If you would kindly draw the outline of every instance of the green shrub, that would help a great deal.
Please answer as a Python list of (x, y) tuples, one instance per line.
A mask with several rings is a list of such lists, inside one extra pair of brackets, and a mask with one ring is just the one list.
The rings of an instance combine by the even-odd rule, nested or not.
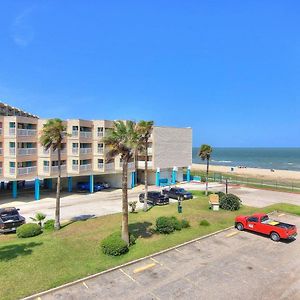
[(188, 220), (184, 219), (182, 219), (181, 222), (181, 227), (184, 228), (189, 228), (190, 226), (190, 224)]
[(160, 233), (167, 234), (171, 233), (175, 231), (174, 224), (174, 223), (171, 218), (163, 216), (156, 218), (156, 231)]
[(216, 193), (219, 197), (219, 201), (220, 200), (226, 195), (224, 192), (220, 191)]
[(44, 224), (44, 229), (47, 230), (54, 230), (54, 225), (55, 221), (56, 220), (51, 219), (47, 220)]
[(121, 234), (120, 232), (116, 232), (112, 234), (103, 239), (101, 243), (101, 247), (104, 254), (115, 256), (119, 256), (129, 251), (129, 249), (127, 243), (121, 238)]
[(136, 242), (137, 237), (130, 233), (129, 236), (129, 245), (131, 246), (135, 244)]
[(177, 230), (181, 230), (182, 228), (181, 222), (174, 216), (170, 217), (170, 218), (173, 224), (174, 229)]
[(24, 224), (17, 228), (16, 232), (18, 238), (26, 238), (35, 236), (39, 235), (42, 231), (41, 227), (37, 224), (33, 223), (27, 223), (29, 224)]
[(228, 194), (221, 198), (220, 203), (220, 208), (225, 209), (223, 210), (228, 210), (232, 211), (237, 210), (240, 208), (241, 202), (240, 198), (235, 195), (231, 194)]
[(203, 219), (205, 220), (201, 220), (199, 224), (201, 226), (209, 226), (210, 224), (207, 220)]

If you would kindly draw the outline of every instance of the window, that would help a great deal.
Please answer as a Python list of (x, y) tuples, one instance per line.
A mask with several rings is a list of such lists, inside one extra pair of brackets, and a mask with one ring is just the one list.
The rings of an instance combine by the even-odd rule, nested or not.
[(256, 217), (249, 217), (247, 221), (250, 222), (258, 222), (258, 218)]
[(74, 165), (78, 165), (78, 160), (72, 160), (72, 164)]
[(9, 145), (10, 148), (15, 148), (15, 142), (10, 142)]
[(72, 130), (74, 131), (78, 131), (78, 126), (72, 126)]
[(9, 128), (15, 128), (15, 122), (9, 122)]
[(45, 166), (49, 166), (49, 161), (45, 161), (44, 159), (43, 164)]
[(15, 162), (10, 162), (9, 165), (12, 169), (13, 168), (15, 167)]

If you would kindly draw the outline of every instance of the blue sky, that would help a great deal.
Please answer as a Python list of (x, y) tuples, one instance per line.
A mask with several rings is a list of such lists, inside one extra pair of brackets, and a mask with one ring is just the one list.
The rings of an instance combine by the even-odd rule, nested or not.
[(20, 1), (2, 0), (0, 14), (0, 100), (44, 117), (96, 119), (152, 119), (158, 125), (193, 126), (193, 145), (208, 143), (217, 146), (300, 146), (300, 23), (300, 1), (224, 1), (91, 1)]

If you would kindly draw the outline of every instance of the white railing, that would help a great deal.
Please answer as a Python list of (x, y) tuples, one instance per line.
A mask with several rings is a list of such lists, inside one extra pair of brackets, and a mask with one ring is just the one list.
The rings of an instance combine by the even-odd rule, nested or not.
[(2, 128), (0, 128), (0, 135), (2, 135)]
[(104, 167), (104, 163), (98, 163), (98, 169), (103, 169)]
[[(43, 149), (43, 154), (45, 155), (49, 155), (50, 153), (50, 149), (47, 150)], [(64, 148), (61, 150), (61, 154), (66, 154), (67, 150), (66, 152), (66, 148)], [(54, 155), (52, 154), (56, 155), (55, 154), (57, 155), (58, 151), (56, 149), (55, 151), (51, 150), (51, 154)]]
[(18, 132), (18, 136), (35, 136), (37, 134), (37, 130), (31, 129), (18, 129), (17, 132)]
[(98, 154), (103, 154), (104, 152), (104, 148), (102, 147), (103, 148), (98, 148)]
[(87, 138), (91, 138), (92, 136), (92, 132), (86, 131), (80, 131), (80, 137)]
[(4, 154), (3, 153), (3, 148), (0, 148), (0, 155)]
[[(58, 172), (58, 166), (52, 166), (51, 168), (51, 172)], [(61, 170), (63, 173), (66, 169), (66, 165), (61, 165)]]
[(80, 165), (80, 171), (86, 171), (91, 170), (91, 164), (83, 164), (85, 165)]
[(77, 155), (78, 153), (78, 148), (72, 148), (72, 154), (73, 154)]
[(73, 130), (72, 133), (72, 137), (78, 137), (78, 130)]
[(18, 154), (21, 155), (31, 155), (35, 154), (37, 149), (35, 148), (19, 148), (18, 150)]
[(88, 154), (92, 153), (92, 148), (80, 148), (80, 153), (83, 154)]
[(129, 164), (128, 162), (128, 169), (134, 169), (135, 167), (135, 163), (134, 162), (130, 162)]
[(103, 132), (99, 132), (98, 130), (97, 134), (97, 138), (98, 137), (102, 138), (104, 135), (104, 133)]
[(9, 128), (9, 136), (15, 136), (16, 134), (16, 129), (14, 128)]
[(72, 166), (72, 170), (75, 171), (79, 172), (78, 171), (78, 165), (77, 164), (73, 164)]
[(15, 167), (11, 167), (9, 168), (10, 172), (11, 175), (15, 174)]
[(109, 170), (107, 171), (111, 170), (114, 170), (115, 168), (115, 163), (106, 163), (105, 166), (105, 170)]
[(15, 155), (16, 153), (15, 148), (9, 148), (9, 154), (11, 155)]
[(47, 149), (43, 148), (43, 154), (45, 155), (49, 155), (50, 153), (50, 149), (46, 150)]
[[(145, 162), (143, 161), (138, 161), (138, 168), (144, 168), (145, 166)], [(148, 161), (148, 168), (152, 168), (153, 164), (153, 162), (152, 161)]]
[(50, 167), (45, 165), (43, 166), (43, 170), (45, 173), (49, 173)]
[(148, 155), (152, 155), (152, 148), (148, 148), (148, 152), (147, 150)]
[(2, 174), (3, 170), (1, 166), (0, 169), (0, 174)]
[(18, 170), (18, 174), (21, 175), (25, 175), (30, 174), (36, 172), (36, 166), (31, 166), (33, 167), (19, 167)]

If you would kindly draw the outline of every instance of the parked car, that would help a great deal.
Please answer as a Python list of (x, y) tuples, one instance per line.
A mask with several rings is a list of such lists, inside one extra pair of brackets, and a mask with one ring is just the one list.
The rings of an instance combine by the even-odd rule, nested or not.
[[(149, 194), (148, 195), (147, 204), (152, 205), (164, 205), (169, 204), (169, 198), (167, 195), (163, 195), (161, 192), (157, 191), (151, 191), (147, 193)], [(144, 203), (145, 193), (141, 193), (139, 196), (139, 201), (142, 203)]]
[[(77, 189), (80, 191), (89, 191), (90, 189), (90, 183), (88, 182), (78, 182), (77, 185)], [(94, 192), (96, 192), (100, 191), (104, 189), (104, 186), (102, 184), (98, 183), (94, 183)]]
[(110, 187), (111, 186), (107, 183), (105, 182), (101, 182), (103, 183), (99, 183), (105, 188), (103, 189), (109, 189)]
[[(20, 188), (24, 188), (25, 186), (25, 180), (19, 180), (21, 181), (17, 181), (17, 187)], [(12, 188), (12, 183), (11, 181), (7, 183), (7, 186), (6, 186), (8, 190), (11, 190)]]
[(262, 213), (258, 213), (250, 216), (237, 216), (235, 220), (235, 227), (240, 231), (245, 229), (248, 230), (260, 233), (267, 235), (274, 241), (278, 241), (281, 239), (291, 239), (295, 238), (297, 234), (297, 230), (296, 226), (278, 221), (270, 219), (268, 215)]
[(162, 192), (163, 194), (169, 196), (167, 197), (175, 199), (179, 200), (182, 200), (193, 199), (193, 196), (191, 192), (189, 192), (182, 188), (177, 187), (173, 187), (171, 188), (163, 189)]
[(16, 228), (24, 224), (25, 224), (25, 218), (19, 214), (18, 210), (14, 207), (8, 207), (6, 208), (0, 208), (0, 233), (4, 233), (17, 231), (16, 230)]

